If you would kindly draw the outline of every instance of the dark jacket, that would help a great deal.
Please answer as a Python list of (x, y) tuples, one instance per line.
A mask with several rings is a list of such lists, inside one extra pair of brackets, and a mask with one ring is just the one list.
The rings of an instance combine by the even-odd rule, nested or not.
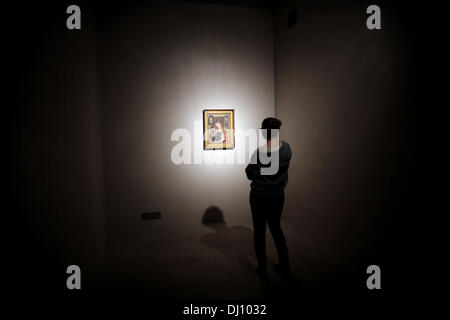
[(274, 153), (278, 153), (279, 159), (279, 168), (277, 173), (273, 175), (261, 175), (261, 167), (270, 167), (270, 163), (266, 165), (262, 164), (259, 159), (258, 148), (252, 155), (250, 163), (246, 168), (246, 174), (249, 180), (251, 180), (251, 187), (252, 193), (259, 195), (274, 195), (283, 193), (288, 181), (288, 170), (292, 154), (291, 148), (287, 142), (282, 141), (282, 146), (277, 150), (273, 151), (268, 155), (272, 157), (277, 155)]

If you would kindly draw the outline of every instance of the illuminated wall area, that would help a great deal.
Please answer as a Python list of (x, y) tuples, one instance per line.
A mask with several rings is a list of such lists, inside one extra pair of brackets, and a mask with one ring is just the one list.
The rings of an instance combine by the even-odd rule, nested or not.
[[(205, 210), (212, 205), (221, 207), (230, 222), (249, 219), (248, 195), (249, 185), (245, 177), (243, 164), (226, 164), (225, 160), (246, 146), (238, 144), (235, 150), (203, 151), (202, 136), (203, 109), (235, 109), (236, 130), (259, 128), (263, 118), (274, 115), (273, 42), (273, 16), (271, 10), (208, 4), (174, 2), (163, 6), (151, 5), (126, 8), (116, 7), (102, 14), (100, 47), (101, 101), (103, 114), (107, 213), (112, 230), (127, 237), (145, 236), (148, 226), (139, 222), (138, 215), (144, 211), (162, 211), (163, 219), (179, 226), (198, 225)], [(175, 165), (171, 160), (172, 148), (178, 143), (171, 141), (172, 132), (181, 127), (191, 132), (192, 163), (196, 154), (208, 161), (225, 164), (189, 164)]]

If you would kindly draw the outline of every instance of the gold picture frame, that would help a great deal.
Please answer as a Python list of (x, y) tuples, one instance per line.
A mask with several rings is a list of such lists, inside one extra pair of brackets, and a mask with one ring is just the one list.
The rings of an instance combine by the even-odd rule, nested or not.
[(235, 134), (234, 136), (235, 126), (234, 109), (203, 109), (203, 132), (204, 150), (220, 150), (235, 149)]

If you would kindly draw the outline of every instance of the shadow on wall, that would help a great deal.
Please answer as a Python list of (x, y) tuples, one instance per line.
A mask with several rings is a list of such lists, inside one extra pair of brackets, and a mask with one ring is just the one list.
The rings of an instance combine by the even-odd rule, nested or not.
[(202, 218), (202, 224), (209, 228), (214, 232), (204, 235), (202, 238), (202, 244), (213, 249), (217, 250), (226, 257), (237, 262), (243, 269), (253, 273), (256, 267), (256, 258), (254, 253), (252, 235), (251, 229), (243, 226), (236, 226), (228, 227), (224, 219), (223, 213), (221, 209), (215, 206), (207, 208)]

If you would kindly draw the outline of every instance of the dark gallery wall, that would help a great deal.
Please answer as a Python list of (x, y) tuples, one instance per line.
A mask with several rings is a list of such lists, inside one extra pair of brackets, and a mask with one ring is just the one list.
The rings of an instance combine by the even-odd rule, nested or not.
[[(285, 211), (285, 220), (295, 226), (303, 233), (359, 266), (377, 262), (382, 266), (392, 256), (400, 257), (410, 245), (409, 239), (398, 234), (399, 227), (406, 232), (415, 206), (415, 186), (420, 177), (416, 170), (417, 158), (414, 132), (416, 124), (416, 101), (418, 89), (415, 83), (417, 68), (414, 62), (415, 49), (409, 31), (415, 16), (410, 11), (389, 5), (382, 5), (382, 30), (371, 31), (366, 28), (366, 4), (357, 5), (318, 3), (295, 1), (283, 1), (277, 6), (275, 28), (275, 54), (276, 116), (283, 120), (283, 138), (290, 142), (293, 152)], [(288, 28), (288, 14), (296, 10), (296, 24)]]
[[(244, 146), (238, 145), (235, 150), (202, 151), (202, 110), (209, 108), (235, 108), (237, 129), (258, 128), (263, 118), (274, 114), (273, 47), (273, 13), (270, 9), (251, 8), (202, 3), (168, 1), (128, 5), (124, 3), (103, 7), (99, 14), (100, 36), (99, 40), (100, 92), (103, 119), (106, 201), (109, 241), (157, 241), (154, 236), (164, 230), (168, 241), (174, 241), (169, 237), (189, 232), (199, 237), (202, 216), (208, 207), (217, 206), (223, 211), (228, 222), (234, 223), (251, 218), (248, 203), (249, 184), (244, 173), (245, 164), (174, 164), (171, 160), (172, 148), (179, 142), (171, 140), (172, 131), (181, 128), (191, 133), (192, 162), (196, 151), (200, 156), (210, 157), (214, 161), (224, 161)], [(162, 220), (146, 222), (140, 220), (141, 212), (161, 212)]]
[(69, 31), (66, 27), (66, 5), (48, 6), (44, 3), (29, 6), (24, 12), (23, 8), (13, 7), (8, 11), (15, 34), (10, 50), (15, 63), (10, 65), (17, 85), (13, 101), (14, 108), (10, 118), (12, 141), (12, 189), (14, 194), (9, 214), (14, 227), (10, 231), (7, 243), (11, 249), (13, 258), (6, 263), (12, 274), (6, 278), (22, 296), (36, 291), (57, 294), (65, 291), (66, 267), (74, 263), (82, 268), (82, 289), (90, 291), (95, 285), (95, 279), (105, 241), (105, 231), (101, 137), (98, 89), (96, 30), (93, 13), (86, 4), (83, 12), (82, 31)]

